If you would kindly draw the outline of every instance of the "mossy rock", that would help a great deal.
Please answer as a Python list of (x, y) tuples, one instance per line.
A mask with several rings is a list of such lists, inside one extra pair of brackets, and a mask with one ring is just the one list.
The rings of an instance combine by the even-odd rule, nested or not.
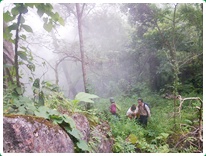
[(59, 153), (69, 153), (74, 152), (74, 145), (72, 141), (65, 131), (59, 126), (54, 124), (51, 122), (43, 118), (39, 117), (24, 115), (4, 115), (3, 120), (3, 150), (6, 154), (7, 152), (18, 153), (34, 153), (38, 152)]

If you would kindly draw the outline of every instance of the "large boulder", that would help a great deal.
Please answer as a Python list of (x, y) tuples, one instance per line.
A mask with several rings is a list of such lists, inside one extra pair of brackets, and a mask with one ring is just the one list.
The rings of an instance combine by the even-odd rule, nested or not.
[(78, 113), (76, 113), (72, 115), (73, 120), (75, 121), (76, 127), (83, 135), (81, 139), (86, 141), (87, 142), (89, 141), (90, 133), (90, 127), (88, 119), (83, 115)]
[(74, 145), (72, 141), (64, 130), (59, 126), (54, 124), (47, 120), (43, 118), (23, 115), (7, 115), (3, 117), (3, 150), (6, 154), (6, 152), (17, 153), (26, 153), (41, 152), (62, 153), (69, 153), (74, 152)]
[(114, 141), (111, 135), (111, 132), (109, 124), (107, 122), (103, 122), (99, 125), (95, 126), (91, 133), (91, 138), (90, 138), (92, 142), (96, 143), (95, 144), (92, 148), (93, 148), (93, 152), (100, 153), (112, 153), (112, 148)]

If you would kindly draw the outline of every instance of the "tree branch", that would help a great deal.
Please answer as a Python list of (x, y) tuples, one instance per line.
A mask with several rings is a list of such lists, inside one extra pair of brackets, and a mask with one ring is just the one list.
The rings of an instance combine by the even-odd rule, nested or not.
[(190, 134), (196, 134), (199, 129), (198, 127), (195, 131), (187, 133), (184, 137), (183, 135), (183, 139), (182, 137), (178, 143), (177, 141), (177, 143), (174, 147), (174, 149), (178, 147), (177, 146), (188, 138)]
[(198, 97), (194, 97), (182, 98), (179, 94), (178, 96), (179, 101), (180, 99), (180, 104), (178, 108), (179, 108), (178, 114), (179, 113), (180, 115), (182, 107), (184, 101), (189, 100), (199, 100), (202, 105), (203, 101)]
[(71, 9), (69, 5), (71, 4), (69, 3), (61, 3), (61, 5), (64, 5), (67, 9), (69, 11), (77, 18), (76, 12), (72, 9)]
[(85, 5), (86, 5), (84, 2), (80, 13), (80, 18), (82, 18), (83, 13)]
[(83, 16), (86, 17), (95, 7), (94, 5), (93, 7), (88, 10), (88, 12)]
[(45, 61), (45, 63), (46, 61), (48, 65), (54, 70), (56, 69), (45, 59), (35, 54), (32, 54), (35, 56)]
[(159, 26), (157, 22), (157, 20), (155, 20), (155, 23), (157, 28), (160, 33), (161, 39), (162, 37), (163, 44), (165, 44), (169, 49), (170, 50), (171, 50), (171, 46), (169, 42), (168, 43), (168, 39), (167, 41), (165, 37), (162, 32), (162, 31)]
[(201, 104), (200, 107), (196, 107), (199, 111), (199, 129), (198, 133), (199, 143), (199, 147), (202, 141), (203, 142), (202, 132), (203, 128), (203, 124), (202, 121), (203, 123), (202, 119), (203, 121), (202, 117), (203, 103), (203, 102), (199, 97), (195, 97), (183, 98), (179, 95), (178, 97), (180, 101), (179, 110), (178, 114), (179, 114), (181, 118), (181, 113), (180, 115), (182, 107), (184, 101), (189, 100), (199, 100)]
[(188, 62), (192, 60), (201, 55), (203, 55), (203, 53), (200, 54), (196, 55), (195, 55), (191, 57), (190, 55), (187, 59), (186, 59), (183, 61), (182, 62), (179, 66), (179, 68)]

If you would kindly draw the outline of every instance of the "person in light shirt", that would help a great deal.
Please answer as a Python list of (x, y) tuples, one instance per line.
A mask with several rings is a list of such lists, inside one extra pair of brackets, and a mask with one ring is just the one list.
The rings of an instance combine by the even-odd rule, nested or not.
[(126, 116), (130, 118), (131, 119), (136, 119), (137, 117), (138, 112), (138, 108), (134, 103), (128, 110), (126, 114)]

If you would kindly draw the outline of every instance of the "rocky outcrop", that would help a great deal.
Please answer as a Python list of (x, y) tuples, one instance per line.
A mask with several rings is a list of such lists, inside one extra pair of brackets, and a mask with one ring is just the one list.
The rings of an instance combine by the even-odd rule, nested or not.
[(93, 152), (100, 153), (112, 153), (112, 147), (114, 142), (112, 137), (111, 134), (110, 127), (108, 123), (106, 122), (104, 122), (99, 125), (98, 125), (92, 130), (91, 134), (91, 138), (94, 143), (95, 141), (95, 146), (91, 148), (93, 148)]
[[(59, 126), (54, 124), (51, 122), (43, 118), (31, 116), (23, 115), (7, 115), (3, 117), (3, 151), (6, 153), (32, 153), (36, 152), (40, 153), (44, 152), (45, 153), (69, 153), (74, 152), (74, 144), (67, 133)], [(76, 113), (71, 116), (75, 122), (77, 128), (82, 134), (82, 139), (89, 143), (93, 144), (92, 151), (89, 152), (104, 153), (111, 153), (112, 151), (113, 140), (111, 136), (110, 127), (107, 122), (103, 122), (90, 130), (90, 126), (87, 118), (83, 115)]]
[(90, 135), (90, 127), (89, 123), (87, 119), (84, 115), (76, 113), (72, 115), (73, 120), (75, 121), (76, 127), (82, 134), (83, 135), (81, 139), (86, 141), (87, 142), (88, 142)]
[(61, 153), (65, 153), (65, 152), (69, 153), (74, 152), (74, 145), (72, 141), (67, 134), (62, 128), (57, 125), (51, 123), (43, 118), (35, 117), (31, 116), (17, 115), (11, 115), (7, 116), (3, 116), (3, 150), (6, 154), (6, 152), (17, 153), (29, 153), (40, 152)]

